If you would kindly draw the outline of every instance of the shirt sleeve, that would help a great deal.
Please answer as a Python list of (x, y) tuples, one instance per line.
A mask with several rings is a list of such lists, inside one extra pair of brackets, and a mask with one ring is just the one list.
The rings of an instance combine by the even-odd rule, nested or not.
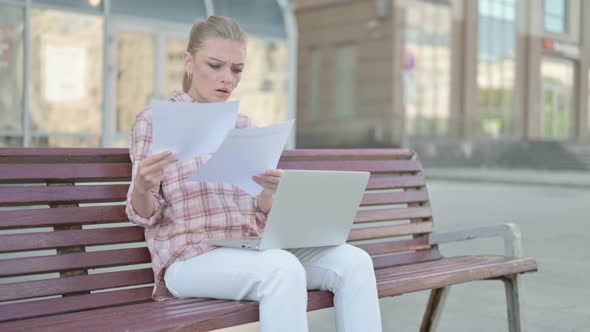
[(261, 211), (258, 205), (258, 199), (256, 196), (254, 199), (254, 215), (257, 226), (261, 229), (265, 228), (267, 218), (267, 214)]
[(126, 207), (126, 212), (131, 222), (142, 227), (150, 227), (160, 222), (162, 218), (162, 210), (166, 203), (163, 197), (159, 194), (157, 190), (152, 189), (150, 192), (154, 208), (151, 215), (147, 219), (137, 213), (131, 202), (131, 194), (133, 190), (133, 185), (140, 161), (150, 155), (152, 141), (151, 138), (151, 123), (147, 119), (138, 117), (134, 123), (131, 134), (130, 143), (130, 158), (133, 164), (132, 171), (132, 180), (127, 194)]

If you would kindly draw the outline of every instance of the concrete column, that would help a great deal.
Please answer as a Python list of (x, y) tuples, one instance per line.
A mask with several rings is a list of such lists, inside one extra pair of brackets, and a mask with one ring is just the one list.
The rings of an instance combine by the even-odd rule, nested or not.
[(584, 18), (590, 18), (590, 1), (580, 1), (581, 10), (580, 23), (581, 38), (580, 49), (581, 50), (580, 57), (578, 74), (579, 72), (576, 107), (578, 116), (576, 117), (577, 131), (577, 141), (581, 142), (590, 143), (590, 102), (589, 98), (590, 88), (589, 81), (590, 77), (590, 21)]
[(461, 98), (459, 99), (463, 117), (462, 119), (463, 127), (462, 137), (466, 139), (475, 138), (479, 136), (479, 129), (478, 90), (477, 82), (478, 64), (478, 32), (479, 26), (478, 1), (470, 0), (464, 0), (463, 5), (464, 21), (463, 34), (459, 36), (463, 38), (462, 46), (463, 58), (461, 63), (456, 64), (456, 66), (462, 66), (462, 72), (460, 77), (463, 81), (461, 85)]
[(385, 138), (391, 145), (400, 145), (407, 148), (407, 143), (405, 129), (405, 117), (402, 72), (402, 57), (404, 53), (405, 46), (404, 44), (406, 8), (404, 0), (393, 0), (392, 23), (393, 28), (392, 37), (392, 46), (393, 50), (392, 57), (392, 107), (391, 111), (390, 126)]
[(520, 139), (525, 139), (529, 136), (528, 123), (529, 118), (528, 113), (528, 89), (529, 83), (528, 69), (528, 64), (530, 56), (530, 47), (529, 43), (530, 33), (530, 23), (531, 19), (529, 14), (530, 0), (524, 0), (516, 2), (516, 24), (517, 28), (516, 45), (516, 57), (514, 91), (514, 101), (513, 105), (514, 109), (513, 115), (514, 127), (514, 136)]
[(524, 117), (523, 115), (524, 127), (524, 138), (533, 139), (540, 138), (541, 134), (540, 121), (543, 111), (542, 88), (541, 71), (540, 69), (542, 57), (543, 11), (543, 0), (525, 0), (524, 3), (529, 4), (518, 14), (519, 18), (528, 17), (527, 27), (522, 42), (525, 49), (526, 56), (522, 59), (522, 63), (525, 74), (522, 92)]
[(465, 4), (465, 0), (453, 0), (451, 3), (452, 16), (451, 29), (451, 67), (450, 110), (448, 127), (449, 129), (448, 136), (455, 138), (465, 138), (464, 121), (464, 117), (465, 111), (463, 107), (463, 101), (465, 97), (465, 36), (467, 29), (465, 22), (464, 8)]

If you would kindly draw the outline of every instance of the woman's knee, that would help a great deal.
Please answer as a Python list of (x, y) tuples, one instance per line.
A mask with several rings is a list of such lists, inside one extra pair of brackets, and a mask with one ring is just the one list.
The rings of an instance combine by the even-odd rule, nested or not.
[(307, 287), (306, 273), (304, 268), (298, 259), (292, 254), (283, 250), (268, 250), (264, 252), (265, 266), (264, 272), (259, 275), (257, 290), (257, 298), (260, 300), (265, 297), (271, 295), (284, 296), (297, 294), (306, 295)]
[(270, 267), (271, 273), (275, 273), (287, 275), (292, 275), (293, 278), (305, 278), (305, 270), (303, 266), (297, 257), (291, 253), (285, 250), (276, 249), (274, 250), (268, 250), (264, 251), (264, 259), (271, 265)]
[(362, 272), (370, 272), (374, 274), (373, 261), (370, 255), (364, 250), (354, 246), (347, 244), (345, 244), (339, 247), (346, 263), (344, 274), (348, 274)]

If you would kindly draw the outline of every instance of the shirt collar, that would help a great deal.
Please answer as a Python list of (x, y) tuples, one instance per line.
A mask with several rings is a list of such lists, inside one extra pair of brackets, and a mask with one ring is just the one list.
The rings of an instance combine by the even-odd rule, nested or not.
[(169, 99), (176, 102), (186, 102), (190, 103), (194, 102), (193, 98), (188, 94), (181, 90), (175, 90), (172, 97)]

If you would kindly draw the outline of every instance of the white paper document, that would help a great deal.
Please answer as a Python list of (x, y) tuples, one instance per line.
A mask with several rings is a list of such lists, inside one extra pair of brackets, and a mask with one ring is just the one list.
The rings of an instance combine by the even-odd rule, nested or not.
[(294, 124), (294, 119), (273, 126), (258, 128), (232, 129), (225, 140), (219, 148), (206, 163), (193, 174), (188, 180), (202, 182), (210, 182), (227, 183), (237, 186), (252, 196), (256, 196), (264, 189), (252, 180), (252, 176), (259, 175), (268, 169), (276, 168), (288, 137)]
[(235, 128), (239, 107), (239, 101), (220, 103), (188, 103), (154, 100), (152, 104), (152, 154), (169, 150), (175, 153), (179, 160), (186, 160), (199, 156), (212, 154), (218, 149), (230, 131)]

